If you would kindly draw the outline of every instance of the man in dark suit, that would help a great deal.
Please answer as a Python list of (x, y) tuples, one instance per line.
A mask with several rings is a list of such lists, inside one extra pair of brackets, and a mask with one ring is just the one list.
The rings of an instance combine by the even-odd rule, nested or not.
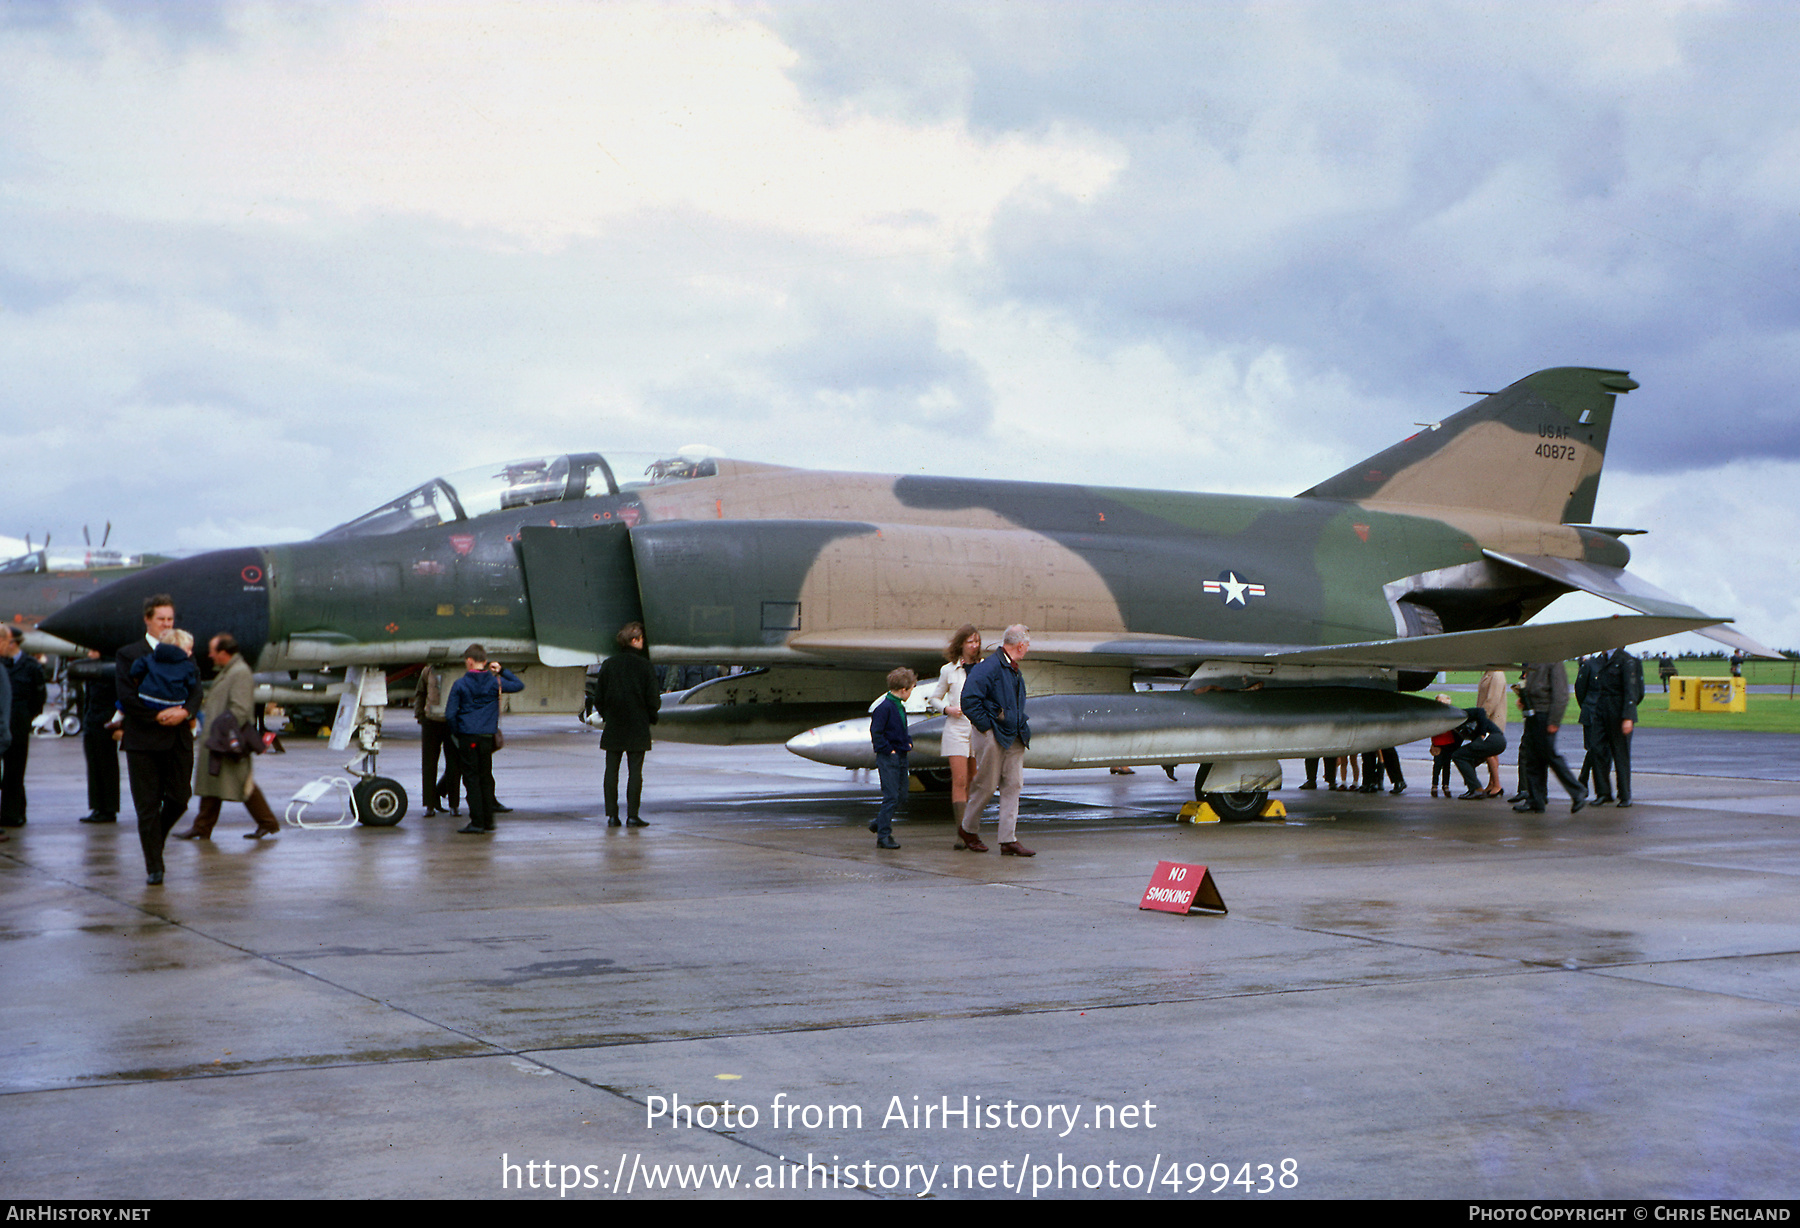
[(23, 633), (20, 628), (0, 628), (0, 657), (9, 673), (11, 696), (9, 729), (10, 743), (3, 755), (3, 774), (0, 778), (0, 827), (22, 827), (27, 822), (25, 778), (32, 733), (32, 722), (41, 712), (47, 696), (47, 687), (42, 669), (36, 660), (23, 651)]
[(1642, 662), (1623, 648), (1595, 656), (1584, 688), (1578, 677), (1578, 700), (1592, 704), (1592, 762), (1597, 805), (1609, 792), (1609, 776), (1617, 775), (1616, 805), (1621, 808), (1632, 806), (1630, 774), (1630, 738), (1644, 691)]
[(87, 660), (70, 664), (68, 678), (79, 682), (82, 688), (82, 730), (84, 757), (87, 769), (87, 797), (90, 810), (80, 821), (84, 823), (115, 823), (119, 807), (120, 785), (119, 753), (110, 723), (117, 713), (114, 663), (100, 659), (99, 652), (89, 651)]
[[(1600, 740), (1599, 731), (1593, 715), (1596, 696), (1593, 690), (1594, 669), (1598, 659), (1598, 654), (1590, 654), (1579, 658), (1574, 691), (1578, 707), (1578, 719), (1581, 727), (1584, 753), (1577, 781), (1585, 788), (1594, 769), (1595, 749)], [(1597, 805), (1608, 804), (1613, 800), (1610, 791), (1610, 780), (1599, 779), (1594, 782), (1593, 803)]]
[(640, 816), (643, 758), (652, 745), (651, 726), (657, 723), (661, 700), (645, 646), (645, 629), (641, 623), (632, 621), (619, 631), (615, 637), (621, 651), (606, 660), (594, 678), (590, 703), (604, 721), (600, 744), (605, 756), (603, 795), (608, 827), (621, 826), (618, 793), (621, 759), (627, 766), (626, 824), (635, 828), (649, 825)]
[(198, 680), (191, 685), (185, 706), (153, 708), (139, 699), (137, 686), (130, 675), (133, 662), (152, 653), (162, 634), (173, 629), (176, 614), (172, 597), (157, 594), (144, 602), (145, 636), (119, 650), (116, 656), (115, 686), (124, 717), (122, 747), (126, 755), (128, 776), (149, 885), (161, 885), (164, 871), (163, 851), (167, 836), (184, 813), (191, 794), (195, 740), (189, 724), (203, 702)]

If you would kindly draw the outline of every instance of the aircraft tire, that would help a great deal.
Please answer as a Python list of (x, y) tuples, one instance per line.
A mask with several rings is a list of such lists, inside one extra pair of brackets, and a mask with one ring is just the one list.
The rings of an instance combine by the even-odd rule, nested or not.
[(1259, 817), (1268, 797), (1265, 791), (1253, 792), (1213, 793), (1205, 794), (1203, 799), (1223, 820), (1245, 820)]
[(352, 801), (360, 823), (371, 827), (386, 827), (398, 824), (405, 815), (408, 801), (404, 788), (398, 782), (388, 778), (374, 777), (359, 781), (352, 789)]

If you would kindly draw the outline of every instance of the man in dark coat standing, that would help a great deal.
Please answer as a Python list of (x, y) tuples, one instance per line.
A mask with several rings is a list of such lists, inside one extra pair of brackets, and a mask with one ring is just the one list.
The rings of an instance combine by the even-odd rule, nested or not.
[(1616, 805), (1621, 808), (1632, 806), (1630, 752), (1630, 737), (1644, 692), (1642, 662), (1623, 648), (1595, 656), (1585, 689), (1577, 677), (1577, 701), (1591, 699), (1594, 729), (1598, 739), (1592, 750), (1597, 805), (1605, 799), (1600, 795), (1609, 793), (1609, 775), (1617, 773)]
[(110, 823), (116, 821), (120, 799), (119, 751), (110, 723), (118, 712), (113, 663), (101, 659), (98, 652), (90, 650), (85, 661), (74, 663), (69, 667), (69, 676), (82, 684), (82, 732), (84, 756), (87, 772), (87, 797), (90, 812), (79, 821), (86, 823)]
[(618, 782), (621, 757), (627, 761), (626, 824), (635, 828), (649, 825), (640, 816), (643, 757), (652, 745), (650, 727), (657, 723), (661, 697), (653, 667), (647, 656), (643, 624), (634, 622), (621, 629), (615, 638), (621, 650), (603, 663), (594, 683), (592, 704), (604, 722), (600, 745), (605, 754), (604, 802), (609, 827), (619, 827)]
[[(1584, 752), (1583, 760), (1578, 776), (1578, 782), (1587, 788), (1594, 767), (1597, 746), (1602, 738), (1594, 716), (1594, 705), (1597, 697), (1593, 689), (1594, 670), (1598, 659), (1598, 654), (1589, 654), (1579, 659), (1574, 690), (1578, 707), (1578, 718), (1581, 726)], [(1593, 782), (1593, 804), (1606, 804), (1612, 800), (1609, 781), (1602, 778)]]
[[(446, 809), (453, 815), (458, 813), (461, 764), (444, 715), (448, 689), (435, 666), (427, 663), (422, 669), (415, 688), (414, 711), (421, 730), (421, 775), (425, 818), (439, 815)], [(444, 763), (444, 771), (441, 777), (438, 772), (440, 753)]]
[(124, 718), (121, 746), (126, 756), (128, 777), (150, 886), (162, 884), (164, 872), (163, 852), (167, 837), (185, 811), (191, 795), (194, 738), (190, 723), (201, 708), (202, 696), (197, 674), (184, 706), (153, 708), (142, 702), (131, 676), (131, 664), (153, 652), (162, 634), (174, 628), (176, 613), (171, 596), (158, 594), (144, 602), (145, 636), (120, 649), (115, 658), (115, 687)]
[(23, 651), (23, 630), (16, 627), (0, 629), (0, 654), (8, 671), (11, 686), (10, 743), (3, 755), (3, 774), (0, 778), (0, 827), (23, 827), (27, 820), (25, 777), (32, 732), (32, 722), (42, 710), (47, 694), (47, 687), (40, 663)]

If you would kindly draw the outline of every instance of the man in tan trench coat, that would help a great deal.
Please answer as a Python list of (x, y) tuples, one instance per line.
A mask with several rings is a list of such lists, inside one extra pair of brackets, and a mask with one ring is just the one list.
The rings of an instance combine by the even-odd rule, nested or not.
[[(243, 837), (254, 840), (278, 833), (280, 827), (265, 798), (253, 780), (251, 756), (225, 757), (205, 746), (204, 741), (196, 747), (194, 791), (200, 800), (194, 823), (188, 830), (174, 833), (180, 839), (210, 839), (225, 801), (242, 802), (256, 821), (256, 829)], [(210, 732), (223, 714), (229, 711), (249, 738), (254, 736), (254, 680), (250, 669), (239, 654), (239, 645), (231, 634), (219, 634), (209, 642), (209, 655), (219, 672), (204, 701), (205, 729)]]

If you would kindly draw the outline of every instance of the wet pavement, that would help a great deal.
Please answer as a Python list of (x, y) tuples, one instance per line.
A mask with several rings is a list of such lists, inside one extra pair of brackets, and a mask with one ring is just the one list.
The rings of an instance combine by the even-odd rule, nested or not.
[[(509, 813), (492, 839), (419, 815), (417, 745), (402, 725), (384, 764), (415, 797), (399, 828), (297, 831), (252, 844), (248, 816), (231, 806), (211, 846), (171, 842), (167, 885), (146, 887), (133, 825), (86, 826), (79, 740), (33, 746), (30, 825), (0, 847), (1, 1196), (23, 1198), (556, 1196), (572, 1180), (568, 1197), (794, 1196), (792, 1163), (814, 1158), (811, 1196), (942, 1197), (1146, 1196), (1245, 1197), (1793, 1197), (1800, 1137), (1800, 905), (1800, 786), (1744, 777), (1793, 753), (1754, 737), (1716, 751), (1738, 777), (1638, 773), (1638, 807), (1518, 816), (1502, 803), (1430, 799), (1425, 761), (1409, 758), (1404, 797), (1283, 791), (1290, 821), (1186, 828), (1169, 818), (1191, 794), (1190, 774), (1028, 773), (1022, 835), (1037, 859), (953, 853), (947, 806), (917, 794), (893, 854), (874, 849), (875, 783), (768, 748), (659, 747), (649, 756), (645, 830), (609, 830), (599, 816), (595, 737), (548, 717), (511, 719), (496, 771)], [(1231, 915), (1178, 917), (1136, 908), (1158, 859), (1210, 865)], [(256, 769), (276, 806), (342, 758), (310, 742)], [(1638, 760), (1694, 772), (1691, 750), (1679, 765), (1645, 737)], [(646, 1120), (677, 1099), (699, 1118)]]

